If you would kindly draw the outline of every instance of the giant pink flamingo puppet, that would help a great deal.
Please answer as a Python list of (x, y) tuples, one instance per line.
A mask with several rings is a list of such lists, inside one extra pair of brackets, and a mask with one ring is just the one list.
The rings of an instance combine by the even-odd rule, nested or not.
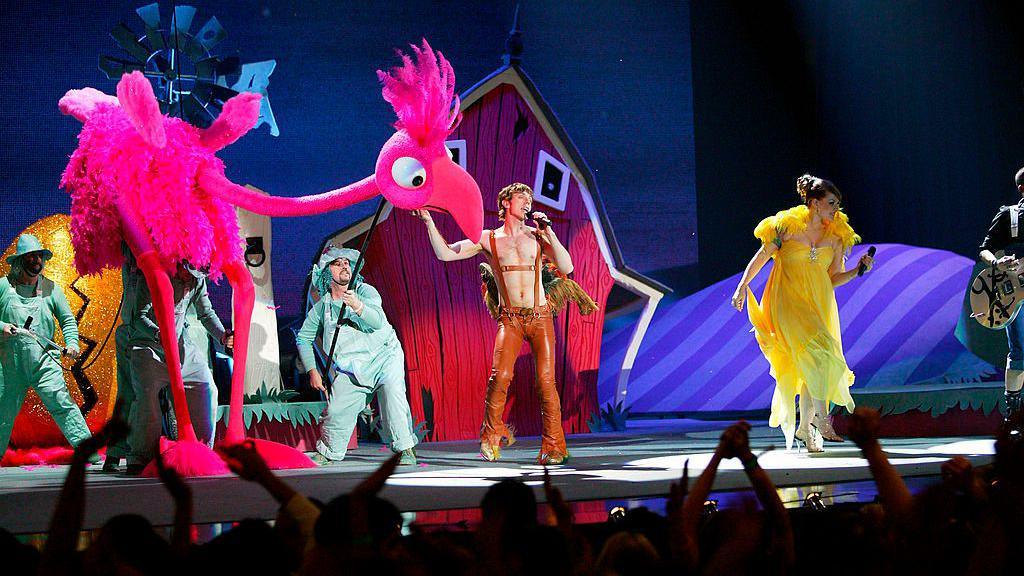
[[(212, 125), (204, 130), (160, 113), (151, 85), (139, 71), (127, 74), (118, 82), (116, 98), (90, 88), (69, 91), (58, 103), (62, 112), (83, 122), (78, 145), (61, 180), (73, 199), (71, 232), (77, 270), (84, 275), (123, 265), (122, 238), (135, 256), (152, 296), (159, 326), (173, 326), (173, 294), (169, 275), (182, 260), (198, 268), (209, 267), (210, 278), (226, 277), (234, 293), (235, 352), (226, 444), (243, 441), (242, 407), (247, 346), (254, 293), (252, 282), (243, 260), (242, 245), (234, 205), (268, 216), (303, 216), (340, 209), (381, 194), (398, 209), (430, 209), (450, 214), (469, 239), (480, 240), (483, 218), (481, 194), (473, 178), (449, 158), (444, 142), (461, 118), (451, 65), (424, 40), (422, 47), (412, 46), (416, 61), (402, 54), (402, 65), (387, 72), (378, 71), (384, 99), (392, 105), (397, 116), (396, 131), (380, 150), (374, 174), (356, 183), (321, 194), (292, 198), (261, 195), (228, 180), (215, 152), (233, 143), (256, 124), (261, 96), (245, 92), (229, 100)], [(195, 476), (227, 472), (219, 458), (196, 438), (187, 408), (174, 330), (161, 330), (180, 438), (162, 449), (164, 460), (184, 475)], [(260, 441), (256, 446), (272, 466), (280, 468), (306, 467), (313, 463), (302, 454), (285, 446)]]

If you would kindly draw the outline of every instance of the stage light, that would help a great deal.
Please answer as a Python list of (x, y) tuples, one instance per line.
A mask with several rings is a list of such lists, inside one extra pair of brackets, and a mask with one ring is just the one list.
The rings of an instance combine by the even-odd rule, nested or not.
[(709, 499), (704, 501), (702, 512), (702, 518), (706, 519), (717, 513), (719, 510), (719, 501), (715, 499)]
[(621, 506), (615, 506), (609, 511), (608, 516), (608, 523), (617, 523), (623, 521), (626, 517), (626, 509)]
[(808, 508), (815, 511), (823, 511), (827, 508), (823, 501), (821, 492), (814, 491), (816, 492), (810, 492), (805, 498), (802, 507), (804, 508)]

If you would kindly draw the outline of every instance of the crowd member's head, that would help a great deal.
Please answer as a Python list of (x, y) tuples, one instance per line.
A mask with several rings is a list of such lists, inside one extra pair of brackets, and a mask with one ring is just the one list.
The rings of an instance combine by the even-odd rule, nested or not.
[(83, 556), (83, 573), (88, 574), (122, 574), (171, 575), (175, 573), (176, 566), (168, 543), (158, 534), (147, 519), (137, 514), (124, 514), (113, 517), (102, 526), (96, 539), (86, 550)]
[(20, 543), (10, 532), (0, 528), (0, 558), (6, 571), (10, 574), (35, 574), (39, 565), (40, 555), (37, 549), (29, 545)]
[[(1024, 435), (1018, 432), (1019, 428), (1019, 422), (1010, 422), (1000, 427), (995, 444), (995, 471), (1002, 484), (1007, 483), (1024, 488)], [(1023, 413), (1017, 418), (1024, 417)]]
[(627, 531), (623, 531), (612, 535), (605, 543), (596, 561), (595, 573), (601, 576), (611, 576), (615, 575), (630, 576), (649, 576), (660, 571), (661, 567), (661, 559), (659, 554), (652, 544), (644, 535)]
[(353, 501), (351, 495), (343, 495), (333, 499), (324, 506), (316, 522), (314, 532), (317, 546), (332, 548), (345, 548), (354, 544), (368, 547), (383, 548), (388, 546), (401, 536), (401, 530), (403, 522), (401, 514), (393, 504), (376, 496), (366, 497), (365, 502), (367, 529), (368, 533), (364, 534), (355, 533), (352, 526), (353, 514)]
[(567, 542), (562, 532), (553, 527), (535, 524), (514, 530), (507, 530), (502, 534), (501, 551), (501, 563), (507, 576), (551, 576), (571, 574), (573, 565)]
[(264, 521), (253, 519), (245, 519), (229, 530), (202, 546), (192, 567), (212, 576), (220, 576), (228, 574), (254, 574), (286, 576), (298, 568), (300, 561), (279, 534)]
[(519, 480), (511, 479), (505, 479), (490, 487), (481, 501), (481, 510), (484, 522), (496, 521), (506, 526), (515, 527), (537, 525), (537, 501), (532, 489)]
[(420, 532), (403, 539), (401, 550), (395, 555), (403, 574), (431, 576), (468, 576), (478, 574), (476, 559), (467, 539), (460, 541), (457, 534), (443, 532), (437, 533), (426, 533)]

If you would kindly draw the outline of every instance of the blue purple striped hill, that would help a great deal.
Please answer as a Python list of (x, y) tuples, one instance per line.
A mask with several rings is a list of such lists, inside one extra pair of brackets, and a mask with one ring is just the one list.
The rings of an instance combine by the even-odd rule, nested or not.
[[(843, 330), (843, 342), (847, 360), (857, 377), (855, 387), (892, 387), (932, 380), (958, 380), (993, 368), (966, 350), (953, 334), (974, 262), (951, 252), (896, 244), (877, 244), (876, 266), (871, 273), (836, 290)], [(768, 409), (774, 385), (767, 362), (756, 345), (746, 313), (737, 313), (728, 302), (738, 280), (738, 274), (680, 300), (663, 303), (650, 326), (630, 376), (626, 404), (634, 413), (753, 410)], [(632, 326), (612, 327), (604, 337), (598, 393), (603, 405), (614, 396), (617, 367), (621, 365)], [(759, 298), (770, 271), (768, 265), (750, 286)], [(867, 246), (855, 248), (849, 261), (856, 262)]]

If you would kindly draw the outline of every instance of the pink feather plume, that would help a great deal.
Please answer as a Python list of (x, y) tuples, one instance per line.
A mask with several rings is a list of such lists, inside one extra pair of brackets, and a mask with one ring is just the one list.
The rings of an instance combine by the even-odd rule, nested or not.
[(421, 47), (410, 45), (416, 62), (408, 55), (398, 52), (402, 60), (402, 66), (393, 68), (388, 72), (378, 70), (377, 75), (382, 84), (382, 95), (392, 106), (398, 118), (394, 125), (397, 130), (404, 130), (422, 145), (444, 140), (457, 126), (461, 119), (459, 100), (454, 91), (455, 77), (452, 67), (440, 51), (434, 51), (424, 38)]

